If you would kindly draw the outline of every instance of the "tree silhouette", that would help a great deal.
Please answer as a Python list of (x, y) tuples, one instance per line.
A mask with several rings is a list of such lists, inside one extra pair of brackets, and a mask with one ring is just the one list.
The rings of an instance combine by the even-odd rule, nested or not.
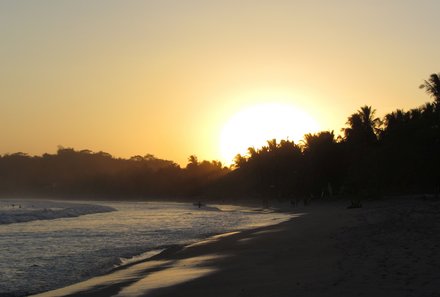
[(237, 168), (243, 167), (246, 163), (247, 161), (246, 157), (242, 156), (241, 154), (237, 154), (234, 158), (234, 167)]
[(199, 165), (198, 158), (196, 155), (191, 155), (188, 157), (188, 161), (187, 168), (189, 169), (197, 167)]
[(267, 201), (271, 199), (296, 199), (300, 197), (318, 197), (333, 193), (363, 196), (386, 194), (431, 193), (440, 191), (440, 74), (433, 74), (421, 86), (435, 101), (407, 111), (398, 109), (387, 114), (381, 120), (375, 116), (375, 110), (367, 104), (348, 117), (342, 137), (336, 138), (333, 131), (324, 131), (314, 134), (305, 134), (301, 146), (289, 140), (270, 139), (262, 148), (249, 147), (246, 155), (237, 155), (234, 160), (235, 166), (233, 171), (225, 167), (218, 161), (199, 161), (196, 155), (189, 156), (187, 165), (184, 169), (172, 161), (159, 159), (152, 155), (137, 155), (128, 159), (116, 158), (107, 153), (59, 147), (56, 154), (45, 154), (41, 156), (30, 156), (24, 153), (0, 155), (0, 195), (7, 197), (22, 197), (29, 196), (63, 198), (83, 197), (88, 198), (141, 199), (167, 197), (191, 197), (200, 200), (204, 197), (253, 197)]
[(303, 146), (305, 163), (307, 165), (304, 172), (308, 190), (308, 192), (321, 196), (326, 195), (332, 195), (340, 188), (342, 181), (341, 177), (345, 169), (344, 158), (341, 144), (337, 143), (333, 131), (324, 131), (316, 134), (308, 134), (304, 135), (304, 142)]
[(431, 74), (428, 80), (424, 80), (424, 83), (419, 86), (419, 88), (424, 89), (429, 95), (435, 99), (436, 104), (440, 104), (440, 73), (437, 74), (433, 73), (435, 74)]
[(345, 136), (346, 141), (351, 144), (360, 146), (374, 144), (377, 140), (377, 134), (379, 133), (380, 129), (381, 122), (379, 118), (375, 117), (376, 110), (369, 106), (366, 105), (361, 107), (358, 111), (350, 116), (346, 124), (350, 126), (344, 129), (343, 129)]

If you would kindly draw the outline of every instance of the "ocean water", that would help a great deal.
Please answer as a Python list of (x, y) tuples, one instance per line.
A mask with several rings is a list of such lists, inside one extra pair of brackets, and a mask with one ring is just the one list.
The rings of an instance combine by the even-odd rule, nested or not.
[(22, 296), (54, 289), (84, 280), (110, 271), (115, 267), (148, 257), (170, 245), (192, 243), (211, 235), (278, 223), (290, 218), (289, 214), (256, 211), (242, 207), (218, 205), (211, 205), (200, 208), (188, 203), (140, 202), (98, 202), (76, 203), (44, 201), (1, 200), (0, 205), (0, 296)]

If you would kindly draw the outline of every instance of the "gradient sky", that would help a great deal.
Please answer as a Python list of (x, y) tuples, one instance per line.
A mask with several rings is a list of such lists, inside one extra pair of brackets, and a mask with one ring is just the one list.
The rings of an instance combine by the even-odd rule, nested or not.
[(341, 0), (303, 1), (269, 0), (220, 1), (196, 0), (118, 1), (110, 0), (32, 1), (0, 0), (0, 154), (22, 151), (33, 155), (56, 151), (58, 145), (80, 149), (102, 150), (120, 158), (149, 153), (184, 164), (189, 154), (197, 154), (200, 159), (219, 159), (219, 137), (222, 127), (234, 113), (257, 103), (277, 101), (292, 104), (314, 117), (323, 130), (334, 130), (338, 134), (349, 115), (365, 104), (371, 105), (382, 115), (397, 108), (410, 109), (430, 100), (418, 86), (432, 73), (440, 71), (440, 40), (438, 36), (440, 1), (434, 0)]

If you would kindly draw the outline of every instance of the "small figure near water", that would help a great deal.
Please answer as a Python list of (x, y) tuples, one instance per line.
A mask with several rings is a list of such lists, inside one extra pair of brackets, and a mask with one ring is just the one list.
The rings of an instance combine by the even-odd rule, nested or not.
[(200, 202), (202, 201), (197, 201), (199, 202), (194, 202), (193, 204), (194, 206), (198, 206), (198, 208), (200, 208), (205, 205), (202, 203)]
[(298, 200), (296, 198), (292, 198), (291, 200), (290, 198), (290, 203), (291, 207), (297, 207), (298, 205)]

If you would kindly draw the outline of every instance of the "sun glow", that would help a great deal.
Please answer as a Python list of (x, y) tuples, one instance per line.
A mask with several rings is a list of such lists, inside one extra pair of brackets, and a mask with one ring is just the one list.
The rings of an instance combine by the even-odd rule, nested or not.
[(267, 103), (253, 106), (243, 110), (237, 113), (231, 117), (222, 129), (220, 142), (222, 159), (228, 163), (232, 163), (234, 157), (238, 154), (246, 155), (248, 147), (252, 147), (259, 148), (266, 144), (268, 140), (275, 139), (279, 140), (284, 139), (288, 139), (297, 142), (302, 139), (304, 134), (319, 131), (319, 124), (308, 114), (292, 105), (277, 103)]

